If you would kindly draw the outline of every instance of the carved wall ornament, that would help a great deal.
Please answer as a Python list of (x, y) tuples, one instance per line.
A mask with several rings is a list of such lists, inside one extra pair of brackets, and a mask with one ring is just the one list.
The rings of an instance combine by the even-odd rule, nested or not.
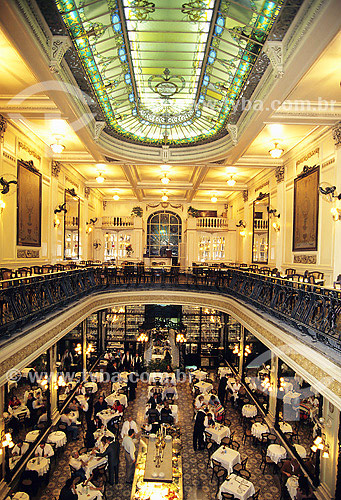
[(65, 178), (65, 182), (70, 184), (76, 188), (77, 190), (79, 187), (79, 186), (74, 180), (67, 176)]
[(226, 127), (231, 137), (231, 138), (233, 145), (236, 145), (238, 141), (238, 127), (237, 125), (227, 124)]
[(264, 46), (264, 52), (268, 57), (273, 68), (276, 73), (275, 78), (282, 78), (284, 74), (284, 69), (283, 46), (283, 42), (279, 41), (267, 41)]
[(60, 173), (62, 164), (59, 162), (55, 160), (52, 160), (51, 167), (51, 175), (56, 178), (58, 178), (59, 174)]
[(16, 163), (16, 158), (14, 156), (9, 153), (5, 151), (3, 151), (3, 157), (10, 161), (14, 163)]
[(166, 163), (169, 161), (169, 155), (170, 157), (169, 150), (169, 146), (163, 145), (162, 146), (162, 161)]
[(278, 184), (284, 181), (285, 168), (284, 166), (280, 166), (276, 168), (275, 173), (276, 180)]
[(18, 248), (17, 253), (17, 258), (39, 258), (39, 250), (35, 250), (27, 249), (25, 250), (21, 249), (19, 250)]
[(245, 202), (249, 201), (248, 200), (248, 190), (244, 190), (242, 193), (244, 203)]
[(40, 163), (41, 158), (39, 155), (26, 144), (20, 141), (19, 140), (18, 145), (19, 149), (21, 149), (27, 152), (32, 156), (38, 160)]
[(103, 211), (105, 211), (107, 206), (107, 201), (103, 201)]
[(72, 47), (72, 42), (68, 36), (58, 35), (53, 35), (49, 41), (50, 55), (50, 60), (49, 67), (52, 73), (58, 73), (60, 66), (62, 60), (67, 50)]
[(90, 194), (91, 190), (89, 186), (88, 188), (87, 185), (84, 190), (84, 195), (86, 199), (89, 199)]
[(104, 121), (95, 121), (95, 127), (93, 135), (94, 141), (98, 141), (99, 138), (102, 132), (106, 125), (106, 122)]
[(338, 148), (341, 146), (341, 121), (339, 121), (333, 128), (332, 130), (335, 147)]
[(302, 163), (305, 161), (306, 161), (316, 154), (319, 155), (319, 148), (316, 148), (301, 158), (297, 161), (296, 162), (296, 167), (297, 167)]
[(322, 164), (322, 168), (323, 168), (330, 165), (331, 164), (335, 162), (335, 157), (331, 158), (330, 160), (328, 160)]
[(4, 138), (4, 134), (6, 130), (7, 126), (7, 121), (3, 115), (1, 113), (0, 115), (0, 142), (3, 142)]
[(316, 255), (294, 255), (294, 263), (307, 264), (315, 264), (317, 263), (317, 259)]
[(176, 209), (181, 209), (183, 212), (183, 205), (181, 204), (174, 205), (168, 202), (159, 202), (161, 203), (153, 204), (147, 204), (146, 209), (147, 211), (149, 207), (150, 208), (156, 208), (160, 206), (164, 209), (168, 208), (169, 207)]

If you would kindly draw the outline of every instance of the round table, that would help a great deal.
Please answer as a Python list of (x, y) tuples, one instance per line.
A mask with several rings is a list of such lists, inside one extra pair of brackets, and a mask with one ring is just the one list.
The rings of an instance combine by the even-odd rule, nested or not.
[(34, 430), (27, 433), (25, 439), (26, 442), (34, 442), (38, 437), (40, 433), (40, 430)]
[(28, 494), (24, 492), (16, 492), (14, 496), (13, 495), (12, 500), (29, 500), (30, 498)]
[(107, 427), (108, 422), (115, 417), (120, 415), (120, 413), (118, 412), (113, 412), (110, 410), (102, 410), (101, 412), (97, 413), (97, 415), (101, 420), (105, 427), (106, 425)]
[(281, 460), (285, 459), (287, 454), (285, 449), (283, 446), (276, 444), (272, 444), (268, 446), (267, 452), (267, 456), (269, 456), (273, 462), (277, 464)]
[(262, 438), (263, 433), (265, 433), (269, 432), (268, 426), (265, 424), (258, 422), (257, 422), (253, 424), (251, 428), (251, 432), (252, 436), (256, 437), (257, 439), (261, 440)]
[(279, 425), (280, 429), (283, 433), (292, 432), (292, 427), (289, 423), (285, 422), (280, 422)]
[(256, 416), (257, 414), (257, 410), (256, 406), (248, 404), (247, 404), (243, 406), (242, 411), (242, 415), (247, 418), (252, 418)]
[(96, 383), (94, 382), (86, 382), (84, 385), (84, 387), (85, 389), (90, 388), (93, 390), (90, 392), (94, 393), (98, 391), (98, 387)]
[(28, 461), (26, 469), (29, 470), (36, 471), (38, 472), (38, 476), (42, 476), (49, 471), (49, 462), (48, 458), (42, 457), (36, 457), (34, 458), (33, 458)]
[(63, 447), (67, 442), (67, 438), (66, 434), (62, 431), (53, 431), (48, 437), (47, 442), (50, 443), (54, 443), (57, 449), (58, 448)]
[(302, 445), (296, 444), (294, 446), (298, 454), (302, 459), (306, 458), (307, 455), (306, 450)]
[(102, 494), (99, 490), (95, 489), (94, 485), (93, 484), (89, 482), (88, 487), (84, 487), (81, 483), (76, 486), (76, 491), (78, 496), (78, 500), (98, 500), (102, 498)]
[(294, 500), (295, 497), (297, 493), (298, 485), (298, 479), (296, 476), (292, 476), (290, 477), (289, 477), (286, 483), (286, 487), (292, 500)]

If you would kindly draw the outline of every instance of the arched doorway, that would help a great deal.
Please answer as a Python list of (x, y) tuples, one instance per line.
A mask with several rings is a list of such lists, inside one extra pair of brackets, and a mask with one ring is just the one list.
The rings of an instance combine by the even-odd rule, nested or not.
[(162, 257), (179, 257), (179, 245), (181, 241), (182, 233), (182, 224), (180, 216), (173, 212), (165, 210), (155, 212), (149, 216), (147, 223), (147, 254), (151, 257), (161, 256)]

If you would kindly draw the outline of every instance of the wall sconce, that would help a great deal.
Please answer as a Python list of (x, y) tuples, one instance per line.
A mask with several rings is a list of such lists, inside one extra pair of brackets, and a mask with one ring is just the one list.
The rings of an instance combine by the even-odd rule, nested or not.
[(64, 204), (57, 205), (59, 206), (54, 210), (54, 214), (60, 213), (62, 212), (67, 213), (66, 204), (66, 202), (62, 203)]
[(236, 227), (239, 227), (246, 228), (246, 222), (243, 220), (239, 220), (238, 224), (236, 224)]
[(331, 208), (331, 213), (334, 221), (336, 221), (341, 220), (341, 209), (340, 209), (336, 207), (332, 207), (334, 208)]
[(187, 342), (187, 340), (184, 334), (182, 333), (178, 333), (176, 337), (176, 342), (182, 344)]
[(61, 223), (60, 219), (56, 216), (54, 219), (54, 227), (58, 227), (57, 228), (59, 227)]
[(326, 443), (325, 438), (325, 434), (320, 435), (322, 436), (317, 436), (314, 441), (312, 447), (311, 445), (311, 449), (315, 454), (319, 449), (321, 453), (322, 451), (322, 457), (325, 458), (329, 458), (329, 444)]
[(6, 205), (4, 201), (1, 199), (0, 200), (0, 213), (1, 215)]
[(0, 185), (1, 187), (0, 194), (6, 194), (8, 193), (10, 189), (10, 185), (13, 184), (17, 184), (17, 182), (16, 180), (6, 181), (2, 176), (0, 179)]
[(93, 218), (95, 219), (90, 219), (90, 221), (88, 222), (86, 222), (86, 224), (88, 227), (86, 229), (86, 233), (88, 234), (92, 232), (94, 226), (98, 219), (99, 218)]
[(280, 226), (278, 222), (273, 222), (272, 225), (273, 229), (277, 232), (281, 231), (280, 230)]
[(2, 448), (6, 448), (6, 447), (10, 448), (14, 447), (14, 442), (13, 444), (11, 433), (5, 433), (4, 429), (3, 431), (2, 429), (0, 438), (1, 442), (1, 446), (0, 450), (2, 454)]
[(137, 342), (142, 342), (140, 343), (147, 342), (148, 342), (149, 338), (143, 331), (142, 334), (141, 332), (137, 339)]
[(270, 217), (271, 216), (276, 218), (280, 218), (280, 214), (278, 212), (277, 214), (277, 209), (272, 209), (268, 207), (267, 206), (267, 210)]

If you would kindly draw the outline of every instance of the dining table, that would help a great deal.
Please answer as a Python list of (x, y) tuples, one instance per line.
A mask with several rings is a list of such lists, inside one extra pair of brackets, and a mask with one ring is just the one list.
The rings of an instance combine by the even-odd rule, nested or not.
[(277, 464), (282, 460), (286, 458), (287, 453), (284, 447), (280, 445), (276, 444), (272, 444), (268, 446), (267, 451), (267, 455), (273, 462)]
[(83, 485), (83, 483), (79, 483), (76, 487), (76, 491), (78, 496), (78, 500), (98, 500), (103, 498), (103, 496), (100, 490), (95, 487), (90, 481), (87, 485)]
[(298, 444), (294, 444), (294, 446), (298, 455), (299, 455), (301, 459), (305, 459), (307, 457), (307, 453), (306, 450), (303, 445)]
[(298, 487), (298, 477), (293, 475), (289, 477), (286, 483), (286, 487), (289, 493), (291, 499), (294, 500), (296, 496)]
[(298, 400), (298, 402), (301, 395), (301, 393), (294, 391), (288, 391), (283, 397), (283, 403), (286, 404), (292, 404), (293, 399), (294, 400)]
[(107, 457), (98, 457), (94, 455), (93, 456), (90, 452), (80, 455), (79, 459), (86, 463), (85, 468), (84, 467), (86, 477), (89, 478), (91, 475), (94, 469), (106, 464), (108, 460)]
[(269, 432), (269, 429), (267, 425), (263, 423), (259, 422), (255, 422), (252, 426), (251, 428), (251, 432), (252, 436), (253, 436), (259, 440), (262, 440), (262, 435)]
[(222, 493), (229, 493), (233, 495), (235, 499), (246, 500), (250, 497), (255, 494), (255, 489), (253, 483), (235, 474), (231, 474), (222, 484), (220, 488), (217, 496), (218, 500), (222, 500)]
[(30, 415), (30, 412), (27, 406), (23, 404), (21, 404), (21, 405), (14, 408), (10, 407), (8, 409), (8, 413), (12, 416), (17, 418), (18, 416), (23, 414), (27, 417), (31, 416)]
[(121, 394), (114, 392), (105, 398), (105, 400), (109, 406), (113, 406), (116, 400), (117, 401), (118, 400), (125, 408), (128, 406), (128, 402), (127, 397), (125, 394)]
[(227, 375), (230, 375), (232, 372), (231, 368), (227, 367), (219, 367), (218, 370), (218, 374), (220, 378)]
[(191, 372), (190, 373), (189, 375), (190, 381), (191, 384), (194, 378), (195, 378), (200, 381), (206, 380), (208, 373), (204, 371), (200, 370), (195, 370)]
[[(241, 462), (240, 453), (237, 451), (227, 447), (223, 445), (218, 448), (211, 456), (211, 460), (214, 459), (216, 460), (227, 470), (228, 474), (232, 474), (233, 470), (233, 466)], [(212, 466), (212, 460), (211, 462), (211, 468)]]
[(162, 379), (161, 383), (164, 385), (167, 384), (176, 385), (177, 381), (176, 378), (175, 373), (162, 372)]
[(67, 444), (67, 437), (65, 432), (56, 430), (48, 435), (47, 442), (50, 443), (55, 444), (56, 449), (57, 448), (60, 448)]
[(38, 428), (37, 430), (33, 430), (27, 433), (25, 439), (25, 441), (31, 443), (35, 441), (38, 437), (40, 433), (40, 431)]
[(207, 382), (201, 381), (194, 385), (195, 388), (199, 389), (200, 393), (206, 393), (212, 390), (213, 388), (213, 384)]
[(12, 497), (11, 496), (12, 500), (30, 500), (30, 499), (29, 495), (25, 492), (17, 492)]
[(213, 441), (220, 445), (221, 441), (224, 437), (230, 437), (230, 430), (228, 426), (226, 426), (219, 424), (215, 424), (215, 426), (213, 427), (206, 427), (205, 430), (207, 432), (211, 435)]
[(257, 408), (255, 405), (247, 404), (242, 407), (242, 415), (247, 418), (252, 418), (256, 416), (257, 414)]
[(96, 382), (87, 382), (84, 384), (84, 388), (87, 389), (91, 390), (92, 393), (96, 393), (98, 391), (98, 387)]
[(106, 425), (107, 427), (108, 422), (114, 418), (115, 417), (117, 417), (121, 415), (123, 415), (118, 412), (110, 409), (106, 409), (97, 413), (97, 415), (101, 420), (105, 427)]
[(293, 431), (292, 427), (289, 423), (285, 422), (280, 422), (279, 425), (281, 432), (284, 433), (292, 432)]
[(48, 472), (49, 468), (49, 459), (45, 457), (35, 457), (31, 459), (27, 462), (26, 470), (36, 471), (38, 474), (38, 476), (42, 476)]
[(100, 428), (102, 429), (99, 429), (94, 432), (94, 436), (96, 440), (103, 437), (109, 437), (114, 438), (115, 436), (112, 432), (107, 429), (106, 429)]
[(151, 372), (149, 375), (149, 384), (155, 384), (156, 382), (160, 382), (160, 385), (162, 382), (163, 372)]

